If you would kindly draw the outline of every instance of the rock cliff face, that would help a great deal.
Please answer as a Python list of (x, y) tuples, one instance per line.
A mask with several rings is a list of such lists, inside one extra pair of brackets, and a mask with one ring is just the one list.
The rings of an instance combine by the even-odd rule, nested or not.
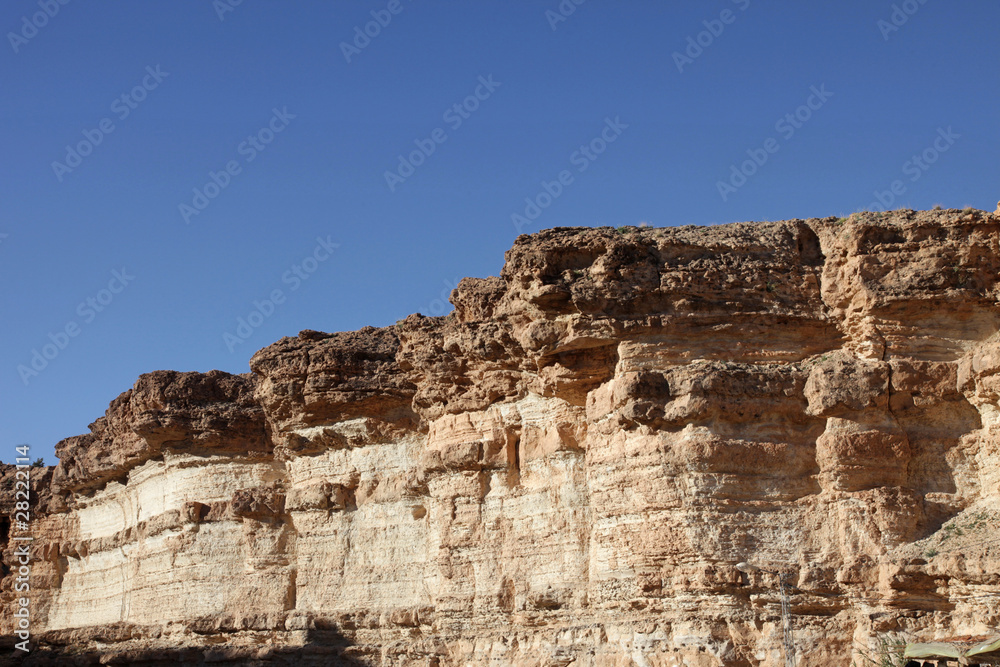
[[(36, 477), (31, 621), (36, 646), (27, 660), (164, 664), (206, 661), (243, 664), (783, 666), (779, 577), (786, 580), (797, 665), (848, 666), (854, 650), (886, 637), (987, 633), (1000, 625), (1000, 216), (967, 209), (699, 227), (551, 230), (517, 239), (500, 277), (463, 280), (451, 297), (456, 311), (444, 319), (412, 315), (394, 327), (333, 334), (305, 331), (255, 353), (250, 374), (154, 372), (139, 378), (86, 433), (58, 444), (59, 466)], [(13, 604), (13, 546), (4, 523), (2, 603)], [(5, 613), (0, 632), (12, 647), (13, 620)]]

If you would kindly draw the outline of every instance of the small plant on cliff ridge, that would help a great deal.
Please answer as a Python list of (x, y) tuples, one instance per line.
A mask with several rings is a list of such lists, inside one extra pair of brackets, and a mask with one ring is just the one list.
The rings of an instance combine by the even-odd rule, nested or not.
[(977, 512), (976, 514), (972, 515), (970, 523), (966, 527), (969, 531), (974, 531), (986, 526), (988, 517), (984, 512)]
[(34, 461), (30, 466), (36, 468), (41, 467), (45, 467), (44, 458), (40, 457)]
[(627, 233), (629, 228), (625, 226), (621, 226), (616, 229), (618, 233), (623, 235)]
[(942, 541), (946, 540), (953, 536), (960, 536), (964, 535), (963, 529), (956, 523), (949, 523), (944, 526), (944, 530), (946, 534)]

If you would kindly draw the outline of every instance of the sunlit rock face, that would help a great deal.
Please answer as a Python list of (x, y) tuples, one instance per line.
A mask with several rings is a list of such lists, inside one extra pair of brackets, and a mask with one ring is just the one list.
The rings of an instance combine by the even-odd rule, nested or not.
[[(451, 297), (456, 311), (444, 319), (412, 315), (394, 327), (330, 334), (308, 330), (257, 352), (246, 375), (157, 372), (144, 375), (83, 435), (60, 442), (58, 467), (35, 470), (32, 562), (32, 660), (161, 664), (531, 665), (784, 666), (779, 578), (786, 580), (797, 665), (848, 666), (854, 650), (883, 639), (989, 633), (1000, 625), (1000, 335), (1000, 216), (952, 210), (700, 227), (551, 230), (517, 238), (500, 277), (463, 280)], [(9, 607), (17, 596), (15, 543), (5, 522), (1, 600)], [(12, 510), (14, 470), (3, 469), (4, 511)], [(0, 618), (6, 648), (15, 642), (13, 618)]]

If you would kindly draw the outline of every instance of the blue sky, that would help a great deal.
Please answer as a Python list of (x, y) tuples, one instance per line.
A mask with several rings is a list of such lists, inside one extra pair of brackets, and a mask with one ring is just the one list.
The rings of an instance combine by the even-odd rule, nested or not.
[(4, 336), (0, 364), (0, 460), (10, 462), (21, 442), (51, 463), (58, 439), (83, 432), (139, 374), (158, 369), (245, 372), (253, 351), (304, 328), (334, 331), (389, 324), (413, 312), (444, 314), (441, 300), (459, 277), (496, 275), (516, 235), (556, 226), (680, 225), (835, 215), (877, 205), (994, 208), (1000, 193), (1000, 126), (997, 122), (1000, 5), (988, 0), (814, 3), (749, 0), (690, 2), (380, 0), (372, 2), (157, 0), (127, 3), (44, 0), (6, 0), (0, 8), (0, 120), (0, 269), (3, 273)]

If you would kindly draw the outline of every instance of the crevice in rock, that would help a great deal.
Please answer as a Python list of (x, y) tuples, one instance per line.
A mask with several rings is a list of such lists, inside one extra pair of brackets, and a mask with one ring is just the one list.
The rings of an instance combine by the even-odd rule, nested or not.
[(289, 572), (288, 583), (286, 592), (285, 607), (286, 610), (293, 610), (296, 608), (297, 594), (296, 579), (297, 581), (297, 570), (292, 568)]
[[(908, 434), (901, 421), (895, 413), (892, 406), (893, 382), (893, 369), (892, 365), (887, 358), (889, 355), (889, 343), (881, 333), (877, 327), (874, 327), (875, 332), (884, 342), (880, 361), (887, 365), (886, 396), (886, 409), (893, 422), (900, 430), (903, 436), (906, 447), (912, 452), (912, 445)], [(909, 479), (910, 471), (910, 463), (908, 460), (907, 465), (906, 478)]]
[(824, 265), (826, 258), (822, 251), (820, 240), (816, 233), (808, 225), (803, 225), (800, 230), (797, 244), (800, 257), (803, 262), (806, 266), (817, 267), (821, 267)]
[(521, 461), (520, 443), (521, 439), (521, 430), (517, 428), (512, 437), (508, 437), (508, 454), (507, 458), (509, 462), (507, 484), (512, 488), (520, 485)]

